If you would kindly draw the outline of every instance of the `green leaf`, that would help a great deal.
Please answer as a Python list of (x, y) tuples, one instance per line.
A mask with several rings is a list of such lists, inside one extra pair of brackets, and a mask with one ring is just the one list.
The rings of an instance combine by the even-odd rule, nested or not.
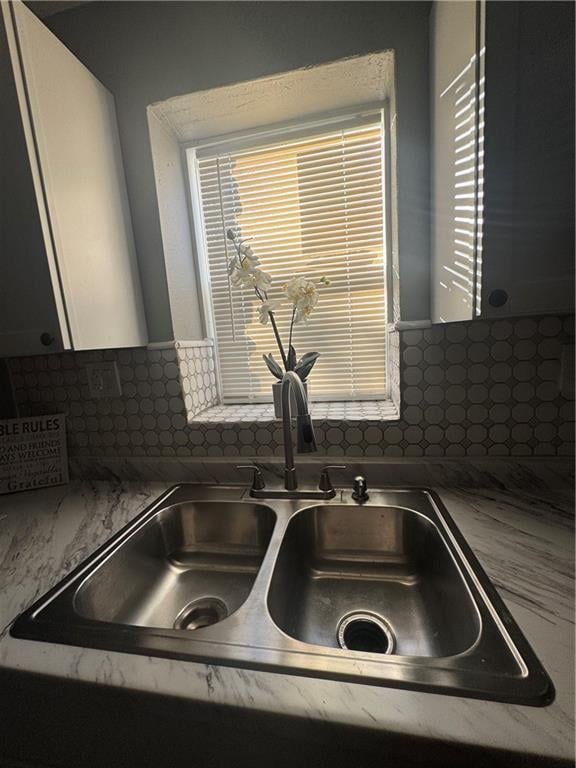
[(299, 366), (312, 360), (316, 361), (317, 359), (320, 355), (320, 353), (316, 352), (310, 352), (304, 354), (297, 364)]
[(318, 352), (310, 352), (312, 353), (307, 353), (299, 360), (294, 369), (297, 374), (303, 382), (306, 380), (320, 355)]
[(282, 380), (283, 376), (283, 372), (281, 368), (278, 364), (274, 359), (271, 353), (268, 355), (263, 354), (262, 356), (269, 370), (278, 380)]

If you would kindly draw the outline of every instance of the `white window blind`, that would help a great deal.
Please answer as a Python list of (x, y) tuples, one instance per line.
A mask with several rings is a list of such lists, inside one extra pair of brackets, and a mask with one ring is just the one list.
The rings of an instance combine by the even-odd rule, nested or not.
[[(310, 377), (311, 400), (376, 399), (386, 395), (386, 290), (384, 256), (383, 149), (381, 121), (345, 129), (329, 129), (306, 136), (275, 138), (272, 143), (234, 150), (228, 145), (226, 152), (206, 149), (195, 159), (203, 218), (204, 244), (216, 337), (223, 403), (270, 402), (273, 379), (261, 356), (272, 351), (277, 361), (281, 361), (270, 325), (261, 325), (258, 318), (258, 300), (252, 291), (229, 285), (227, 262), (234, 248), (226, 239), (226, 230), (232, 228), (247, 239), (260, 259), (262, 268), (274, 277), (269, 299), (282, 299), (281, 285), (297, 273), (318, 282), (323, 275), (331, 281), (328, 287), (319, 287), (319, 302), (308, 323), (295, 325), (294, 344), (299, 359), (305, 352), (318, 351), (321, 355)], [(282, 338), (287, 340), (291, 307), (287, 302), (275, 315)]]

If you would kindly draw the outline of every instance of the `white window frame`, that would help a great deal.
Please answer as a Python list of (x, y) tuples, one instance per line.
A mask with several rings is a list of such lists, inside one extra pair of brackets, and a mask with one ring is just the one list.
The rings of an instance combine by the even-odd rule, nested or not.
[[(391, 252), (391, 139), (389, 104), (387, 100), (377, 104), (364, 105), (358, 109), (333, 112), (295, 121), (288, 122), (185, 143), (181, 145), (188, 176), (191, 206), (203, 318), (207, 335), (213, 340), (218, 393), (222, 398), (222, 381), (219, 351), (212, 305), (208, 257), (205, 240), (205, 231), (198, 166), (198, 154), (204, 150), (218, 146), (224, 151), (229, 144), (236, 149), (240, 143), (250, 146), (259, 146), (287, 134), (304, 135), (312, 131), (346, 124), (353, 125), (368, 118), (379, 117), (382, 129), (383, 229), (383, 268), (385, 284), (387, 317), (391, 318), (393, 299), (393, 282)], [(386, 370), (384, 395), (378, 396), (353, 395), (336, 397), (315, 397), (312, 389), (310, 401), (319, 402), (391, 401), (391, 378), (389, 374), (391, 359), (387, 333), (385, 333), (385, 348)], [(252, 403), (269, 402), (271, 398), (264, 400), (253, 399)], [(237, 403), (238, 407), (249, 407), (250, 403)]]

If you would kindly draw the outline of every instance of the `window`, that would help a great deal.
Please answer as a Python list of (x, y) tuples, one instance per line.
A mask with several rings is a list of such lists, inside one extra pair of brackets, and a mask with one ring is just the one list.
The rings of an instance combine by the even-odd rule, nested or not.
[[(261, 357), (270, 351), (279, 359), (270, 326), (259, 324), (258, 301), (253, 292), (230, 286), (226, 264), (233, 252), (225, 232), (230, 228), (252, 239), (251, 246), (273, 278), (270, 299), (281, 299), (281, 285), (297, 273), (317, 281), (324, 275), (331, 283), (321, 289), (319, 302), (309, 323), (297, 325), (293, 342), (298, 355), (317, 350), (321, 355), (310, 377), (310, 399), (320, 401), (386, 398), (386, 305), (383, 124), (381, 112), (362, 118), (268, 135), (245, 137), (234, 142), (210, 144), (193, 149), (194, 184), (203, 221), (201, 250), (210, 296), (210, 309), (218, 355), (221, 392), (223, 403), (270, 402), (272, 378)], [(289, 308), (276, 314), (279, 330), (286, 339), (290, 317)]]

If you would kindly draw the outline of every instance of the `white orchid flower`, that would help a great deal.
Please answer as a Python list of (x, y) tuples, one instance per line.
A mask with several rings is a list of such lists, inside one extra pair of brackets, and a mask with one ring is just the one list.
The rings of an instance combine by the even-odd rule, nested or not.
[(294, 277), (282, 286), (288, 299), (293, 303), (299, 300), (303, 296), (307, 281), (307, 279), (303, 277)]
[(315, 301), (314, 304), (308, 303), (301, 301), (295, 305), (294, 323), (298, 324), (301, 322), (306, 322), (312, 313), (314, 309)]
[(228, 265), (228, 276), (232, 276), (234, 272), (240, 268), (240, 261), (239, 256), (235, 255), (230, 258)]
[(229, 268), (229, 272), (232, 284), (236, 287), (240, 287), (256, 289), (262, 292), (266, 292), (270, 287), (272, 280), (271, 276), (267, 273), (253, 266), (248, 259), (237, 260), (235, 263), (232, 259)]
[(294, 311), (294, 322), (297, 324), (308, 319), (312, 313), (318, 301), (318, 294), (315, 284), (310, 280), (304, 277), (294, 277), (287, 283), (283, 287), (288, 298), (293, 305)]
[(259, 258), (254, 253), (251, 247), (248, 245), (241, 244), (239, 248), (239, 252), (242, 258), (248, 259), (255, 267), (259, 262)]
[(274, 313), (282, 303), (278, 301), (273, 302), (265, 300), (267, 301), (263, 301), (258, 309), (259, 316), (259, 320), (262, 325), (267, 325), (269, 321), (270, 317), (270, 313)]
[(252, 279), (251, 286), (261, 292), (266, 292), (270, 289), (272, 282), (272, 276), (262, 270), (258, 269), (252, 269)]

